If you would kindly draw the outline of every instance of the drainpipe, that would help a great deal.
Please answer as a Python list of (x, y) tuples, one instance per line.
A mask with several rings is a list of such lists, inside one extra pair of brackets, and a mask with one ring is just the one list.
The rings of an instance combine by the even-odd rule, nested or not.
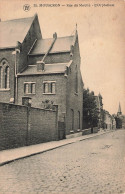
[(17, 70), (17, 54), (20, 53), (20, 50), (17, 48), (14, 49), (16, 50), (11, 53), (14, 55), (15, 55), (15, 91), (14, 98), (14, 102), (17, 103), (17, 99), (18, 95), (17, 97), (18, 89), (18, 83)]

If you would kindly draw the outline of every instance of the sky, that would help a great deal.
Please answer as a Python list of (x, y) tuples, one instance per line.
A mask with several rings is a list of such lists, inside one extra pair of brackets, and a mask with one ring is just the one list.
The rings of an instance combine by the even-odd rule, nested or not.
[[(80, 52), (81, 58), (81, 68), (82, 76), (85, 88), (88, 88), (92, 91), (94, 91), (95, 95), (101, 94), (103, 98), (103, 107), (111, 114), (117, 113), (118, 109), (119, 101), (121, 105), (122, 113), (125, 114), (125, 0), (101, 0), (93, 1), (85, 0), (77, 1), (79, 0), (61, 1), (52, 1), (34, 0), (36, 1), (28, 0), (11, 0), (11, 4), (9, 0), (0, 1), (0, 17), (2, 21), (17, 18), (30, 17), (37, 13), (38, 15), (40, 25), (43, 38), (51, 38), (56, 31), (58, 37), (68, 36), (72, 34), (75, 29), (77, 22), (77, 26), (79, 41)], [(25, 4), (30, 4), (30, 10), (26, 12), (22, 9)], [(58, 4), (61, 6), (53, 7), (48, 7), (47, 8), (48, 4)], [(39, 7), (40, 4), (47, 4), (46, 7), (41, 6)], [(102, 6), (105, 4), (110, 4), (110, 6)], [(74, 3), (78, 5), (78, 7), (74, 7)], [(35, 3), (38, 7), (33, 7)], [(112, 3), (115, 6), (111, 6)], [(96, 6), (100, 4), (101, 6)], [(82, 7), (79, 5), (82, 4)]]

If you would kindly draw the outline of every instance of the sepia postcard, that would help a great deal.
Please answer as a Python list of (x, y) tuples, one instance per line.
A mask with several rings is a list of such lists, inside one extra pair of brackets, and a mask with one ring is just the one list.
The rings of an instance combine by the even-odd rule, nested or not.
[(33, 194), (42, 193), (69, 194), (73, 193), (78, 194), (125, 194), (125, 0), (10, 0), (0, 0), (0, 194)]

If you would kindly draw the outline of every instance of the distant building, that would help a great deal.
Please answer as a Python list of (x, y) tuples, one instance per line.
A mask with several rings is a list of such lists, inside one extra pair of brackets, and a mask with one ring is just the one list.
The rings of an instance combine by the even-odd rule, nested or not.
[(17, 104), (22, 105), (22, 97), (30, 97), (32, 101), (32, 107), (43, 108), (46, 102), (49, 102), (53, 104), (58, 106), (58, 110), (59, 120), (61, 122), (65, 121), (66, 135), (82, 130), (82, 115), (83, 93), (83, 84), (80, 69), (80, 53), (79, 48), (78, 33), (76, 28), (74, 35), (70, 36), (62, 37), (58, 37), (56, 33), (54, 33), (52, 38), (47, 39), (43, 39), (39, 23), (37, 13), (34, 17), (18, 19), (0, 22), (0, 102), (8, 102)]
[(122, 115), (120, 102), (119, 101), (118, 113), (117, 111), (117, 116), (121, 116)]
[(104, 124), (103, 128), (106, 129), (112, 129), (114, 125), (115, 128), (115, 122), (111, 115), (110, 115), (108, 111), (104, 110), (103, 111), (104, 122), (103, 126)]
[(124, 128), (125, 130), (125, 115), (122, 115), (122, 128)]
[(125, 115), (122, 115), (121, 106), (119, 101), (119, 105), (117, 115), (115, 119), (116, 119), (116, 128), (125, 128)]
[(99, 120), (98, 127), (100, 128), (104, 127), (102, 126), (103, 124), (102, 125), (103, 119), (103, 108), (102, 97), (100, 93), (99, 94), (98, 96), (95, 96), (96, 105), (98, 110), (99, 115), (97, 116), (99, 116)]
[(112, 114), (112, 129), (116, 129), (116, 121), (114, 116)]

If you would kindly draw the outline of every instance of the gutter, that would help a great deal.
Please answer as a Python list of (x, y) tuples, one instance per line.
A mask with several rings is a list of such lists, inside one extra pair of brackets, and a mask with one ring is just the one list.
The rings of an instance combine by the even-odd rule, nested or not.
[[(68, 50), (63, 50), (59, 51), (49, 52), (49, 54), (53, 55), (54, 54), (67, 53), (68, 53), (72, 50), (70, 49)], [(41, 55), (39, 56), (44, 55), (47, 53), (43, 52), (45, 53), (39, 53), (29, 54), (29, 56), (38, 56)]]
[(18, 72), (17, 76), (19, 77), (28, 76), (33, 76), (40, 75), (44, 75), (57, 74), (65, 74), (64, 70), (63, 72), (53, 72), (45, 73), (47, 72), (41, 73), (42, 72), (38, 73), (34, 74), (36, 73), (32, 74), (34, 73), (26, 74), (19, 74)]
[(15, 49), (15, 46), (10, 46), (12, 47), (0, 47), (0, 50), (4, 50), (9, 49), (7, 50), (14, 49)]

